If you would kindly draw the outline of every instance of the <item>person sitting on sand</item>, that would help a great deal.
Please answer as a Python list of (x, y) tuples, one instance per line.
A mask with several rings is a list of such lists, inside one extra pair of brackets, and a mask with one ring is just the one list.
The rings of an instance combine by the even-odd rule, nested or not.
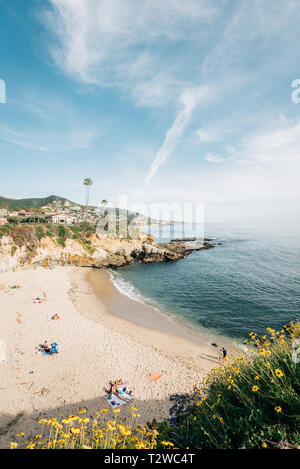
[[(113, 391), (112, 392), (122, 400), (126, 401), (124, 402), (129, 402), (133, 397), (134, 399), (135, 391), (134, 389), (127, 390), (127, 384), (122, 378), (118, 380), (115, 383), (113, 387)], [(125, 395), (129, 396), (128, 398), (124, 397)]]
[(121, 380), (111, 381), (109, 383), (109, 389), (107, 391), (108, 394), (114, 393), (119, 385), (124, 384), (123, 379), (119, 379)]
[[(118, 387), (114, 390), (114, 394), (120, 399), (126, 402), (130, 402), (133, 397), (134, 399), (135, 390), (133, 389), (132, 388), (129, 392), (125, 387), (125, 390), (121, 389)], [(127, 397), (129, 398), (123, 397), (126, 395), (131, 397)]]
[(50, 353), (51, 351), (51, 347), (48, 343), (46, 339), (43, 345), (43, 351), (47, 353)]
[[(133, 389), (128, 390), (127, 388), (127, 384), (121, 377), (121, 379), (114, 381), (115, 382), (111, 381), (109, 383), (110, 386), (108, 391), (106, 392), (109, 394), (114, 394), (120, 398), (120, 399), (126, 401), (124, 402), (129, 402), (135, 395), (135, 390)], [(124, 397), (124, 395), (126, 395), (130, 397), (128, 398)], [(124, 386), (123, 390), (122, 386)]]
[(53, 320), (60, 320), (60, 316), (56, 313), (50, 318)]

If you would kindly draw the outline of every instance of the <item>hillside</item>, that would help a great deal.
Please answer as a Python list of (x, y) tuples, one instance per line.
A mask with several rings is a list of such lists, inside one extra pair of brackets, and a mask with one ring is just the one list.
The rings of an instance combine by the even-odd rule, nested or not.
[[(63, 209), (65, 202), (69, 202), (70, 205), (80, 207), (82, 211), (85, 209), (83, 205), (73, 202), (68, 199), (56, 195), (52, 195), (45, 198), (35, 198), (17, 199), (7, 198), (0, 195), (0, 209), (6, 209), (10, 211), (25, 209), (35, 209), (35, 210), (48, 205), (49, 204), (58, 203), (53, 208), (59, 208)], [(128, 221), (131, 222), (133, 218), (138, 217), (142, 219), (146, 224), (148, 221), (148, 217), (141, 215), (140, 213), (112, 207), (106, 207), (105, 210), (106, 214), (116, 215), (117, 218), (123, 218), (128, 217)], [(94, 211), (97, 207), (93, 206), (89, 206), (89, 210)]]
[(67, 199), (54, 195), (44, 198), (36, 198), (16, 199), (1, 197), (0, 195), (0, 208), (4, 208), (10, 210), (20, 209), (24, 208), (28, 209), (33, 208), (39, 208), (44, 206), (49, 203), (58, 202), (63, 202), (63, 203), (67, 201), (73, 203)]

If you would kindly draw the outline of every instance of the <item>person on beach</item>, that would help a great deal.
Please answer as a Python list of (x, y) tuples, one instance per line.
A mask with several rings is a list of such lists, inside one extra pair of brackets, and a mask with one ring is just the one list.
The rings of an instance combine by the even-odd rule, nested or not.
[(43, 298), (45, 302), (47, 299), (47, 295), (44, 291), (43, 294)]
[[(125, 390), (121, 390), (118, 386), (114, 392), (114, 393), (118, 398), (128, 403), (129, 402), (130, 402), (133, 397), (134, 399), (135, 390), (133, 389), (132, 388), (129, 392), (125, 387)], [(131, 396), (127, 398), (123, 396), (125, 395)]]
[(109, 384), (109, 390), (107, 390), (108, 394), (115, 393), (115, 392), (120, 385), (124, 385), (127, 384), (123, 381), (122, 377), (121, 379), (114, 381), (110, 381)]
[(50, 353), (51, 349), (50, 345), (48, 343), (46, 339), (43, 345), (43, 351), (47, 353)]
[(50, 318), (53, 320), (60, 320), (60, 318), (58, 314), (56, 313)]
[(219, 360), (223, 365), (226, 356), (227, 354), (227, 352), (225, 348), (223, 347), (222, 347), (219, 352)]
[[(108, 394), (114, 394), (120, 398), (118, 399), (120, 399), (126, 402), (130, 402), (130, 400), (134, 398), (135, 394), (135, 390), (134, 389), (128, 390), (126, 386), (127, 383), (121, 378), (121, 379), (114, 381), (116, 382), (110, 381), (109, 383), (110, 387), (108, 391)], [(125, 395), (129, 396), (128, 398), (124, 397)], [(124, 385), (124, 387), (122, 390), (122, 385)]]
[(92, 288), (93, 287), (89, 286), (88, 291), (89, 294), (92, 294)]

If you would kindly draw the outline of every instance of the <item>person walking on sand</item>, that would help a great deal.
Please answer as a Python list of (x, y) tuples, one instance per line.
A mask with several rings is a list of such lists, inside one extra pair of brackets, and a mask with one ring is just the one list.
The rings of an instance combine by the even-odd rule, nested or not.
[(222, 347), (219, 352), (219, 357), (218, 357), (220, 362), (223, 364), (226, 356), (227, 356), (227, 352), (225, 348), (223, 347)]
[(88, 291), (89, 294), (92, 294), (92, 288), (93, 287), (89, 286)]

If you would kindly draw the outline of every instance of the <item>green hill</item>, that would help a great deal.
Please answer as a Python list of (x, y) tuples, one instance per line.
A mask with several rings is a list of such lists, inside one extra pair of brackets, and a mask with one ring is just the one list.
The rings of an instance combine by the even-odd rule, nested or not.
[(60, 202), (65, 202), (69, 200), (55, 195), (50, 196), (45, 198), (38, 198), (16, 199), (6, 198), (0, 196), (0, 208), (5, 208), (9, 210), (12, 210), (26, 208), (26, 209), (33, 208), (39, 208), (55, 201)]
[[(48, 203), (59, 202), (68, 202), (73, 205), (77, 205), (83, 208), (84, 206), (80, 204), (72, 202), (68, 199), (56, 195), (52, 195), (45, 198), (36, 198), (16, 199), (1, 197), (0, 195), (0, 209), (2, 208), (10, 210), (33, 209), (37, 209), (47, 205)], [(129, 218), (133, 218), (141, 215), (137, 212), (129, 211), (117, 208), (107, 207), (105, 209), (106, 213), (110, 214), (110, 213), (114, 214), (118, 217), (123, 217), (128, 216)], [(97, 208), (94, 206), (89, 206), (89, 208)], [(147, 219), (147, 217), (144, 218)]]

